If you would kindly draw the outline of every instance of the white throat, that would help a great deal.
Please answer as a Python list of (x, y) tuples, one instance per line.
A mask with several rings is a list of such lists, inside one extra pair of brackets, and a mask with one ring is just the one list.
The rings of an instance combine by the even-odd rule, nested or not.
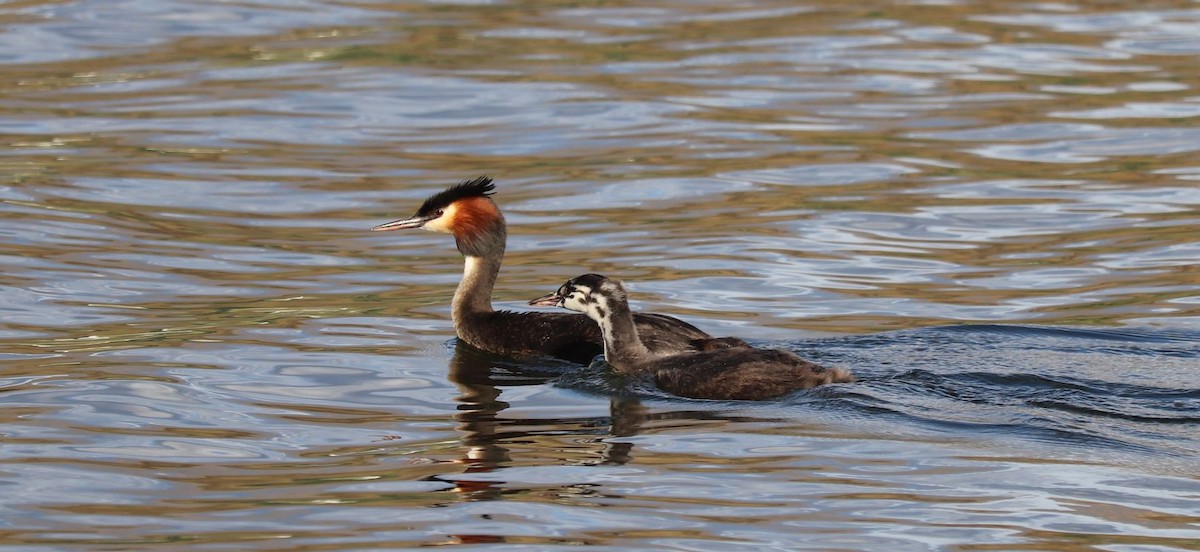
[(453, 298), (452, 307), (452, 314), (457, 324), (459, 317), (467, 314), (493, 312), (491, 301), (493, 288), (499, 269), (499, 261), (482, 257), (464, 256), (464, 270), (462, 278)]
[(599, 326), (601, 330), (605, 359), (611, 359), (615, 351), (611, 350), (615, 341), (614, 329), (612, 317), (613, 313), (608, 301), (603, 296), (597, 296), (594, 303), (590, 303), (588, 308), (587, 315), (595, 321)]

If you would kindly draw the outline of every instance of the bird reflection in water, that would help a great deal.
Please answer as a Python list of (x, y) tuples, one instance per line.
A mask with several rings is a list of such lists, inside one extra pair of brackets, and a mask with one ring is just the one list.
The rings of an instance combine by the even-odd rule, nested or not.
[[(491, 472), (511, 461), (509, 450), (498, 443), (504, 439), (499, 434), (497, 414), (507, 408), (509, 404), (498, 399), (503, 391), (495, 385), (491, 375), (492, 366), (497, 362), (495, 358), (459, 342), (450, 361), (448, 379), (458, 387), (461, 393), (456, 399), (458, 413), (454, 416), (458, 424), (457, 429), (463, 434), (462, 441), (465, 450), (462, 462), (466, 467), (465, 473)], [(500, 498), (501, 490), (494, 481), (456, 479), (454, 492), (461, 493), (464, 500), (494, 500)]]
[[(514, 463), (508, 443), (514, 444), (534, 438), (541, 434), (561, 437), (565, 428), (575, 427), (590, 437), (575, 441), (599, 446), (595, 453), (598, 459), (588, 463), (595, 465), (623, 464), (631, 460), (632, 442), (607, 442), (606, 437), (623, 437), (637, 435), (646, 410), (637, 398), (617, 397), (610, 399), (610, 418), (562, 418), (523, 420), (502, 418), (498, 414), (511, 405), (499, 399), (505, 387), (544, 385), (556, 376), (551, 369), (537, 372), (538, 365), (523, 365), (458, 342), (449, 364), (448, 379), (460, 389), (456, 418), (462, 437), (463, 453), (460, 463), (465, 466), (464, 474), (499, 472)], [(469, 502), (503, 500), (508, 482), (498, 477), (482, 478), (433, 476), (429, 479), (452, 483), (458, 499)], [(478, 534), (455, 534), (449, 543), (466, 544), (507, 542), (507, 537), (500, 535)], [(594, 494), (588, 485), (564, 487), (561, 492), (577, 496)], [(562, 370), (561, 364), (540, 367)], [(575, 459), (561, 458), (562, 463), (577, 463)], [(519, 426), (537, 426), (527, 430)]]
[[(482, 473), (493, 472), (512, 463), (511, 451), (504, 445), (534, 438), (541, 434), (561, 436), (564, 428), (575, 427), (590, 437), (575, 442), (596, 443), (599, 447), (591, 464), (623, 464), (630, 460), (632, 443), (607, 441), (606, 437), (626, 437), (638, 434), (646, 409), (637, 398), (618, 396), (610, 399), (610, 414), (609, 418), (558, 418), (527, 421), (501, 418), (498, 414), (510, 405), (499, 399), (505, 387), (544, 385), (555, 377), (555, 370), (562, 371), (561, 364), (531, 365), (529, 370), (522, 370), (524, 365), (478, 350), (459, 342), (449, 363), (448, 379), (458, 387), (461, 393), (455, 400), (459, 403), (455, 417), (465, 450), (461, 461), (466, 467), (465, 473)], [(499, 498), (504, 481), (455, 481), (456, 489), (467, 500), (493, 500)], [(536, 425), (540, 429), (526, 429), (518, 427)], [(562, 462), (577, 463), (574, 459), (562, 458)]]

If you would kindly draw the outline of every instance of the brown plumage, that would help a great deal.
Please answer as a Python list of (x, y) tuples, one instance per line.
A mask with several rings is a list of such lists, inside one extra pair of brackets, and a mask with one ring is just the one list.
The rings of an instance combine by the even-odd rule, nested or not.
[(654, 353), (642, 345), (637, 327), (628, 306), (627, 294), (620, 282), (595, 274), (588, 274), (568, 280), (557, 292), (531, 301), (543, 305), (553, 304), (585, 314), (595, 322), (603, 335), (606, 361), (615, 371), (624, 375), (648, 374), (653, 376), (657, 386), (664, 391), (684, 397), (727, 400), (759, 400), (777, 397), (793, 391), (830, 383), (853, 382), (851, 374), (843, 368), (826, 368), (802, 359), (793, 353), (780, 349), (763, 349), (751, 348), (738, 338), (729, 338), (731, 347), (663, 355)]
[[(542, 354), (586, 364), (602, 350), (602, 336), (598, 327), (584, 316), (567, 313), (495, 311), (491, 303), (491, 295), (504, 255), (506, 243), (506, 223), (498, 207), (490, 197), (495, 192), (491, 178), (480, 177), (448, 188), (428, 198), (413, 216), (376, 226), (373, 230), (384, 231), (417, 228), (452, 234), (465, 261), (464, 273), (452, 301), (452, 317), (458, 338), (479, 349), (508, 356)], [(732, 346), (732, 342), (705, 343), (711, 336), (688, 323), (666, 315), (639, 313), (633, 315), (644, 345), (649, 350), (662, 354)]]

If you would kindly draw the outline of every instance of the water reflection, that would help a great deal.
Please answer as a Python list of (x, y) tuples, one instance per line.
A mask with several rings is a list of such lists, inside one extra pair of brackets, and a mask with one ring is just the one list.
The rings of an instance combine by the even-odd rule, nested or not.
[[(454, 418), (458, 423), (457, 430), (463, 434), (461, 439), (465, 452), (462, 461), (466, 467), (465, 473), (489, 473), (505, 466), (510, 460), (509, 450), (502, 445), (504, 439), (513, 437), (501, 433), (501, 423), (496, 416), (510, 405), (498, 399), (502, 392), (496, 385), (492, 377), (492, 369), (496, 362), (496, 358), (458, 342), (449, 365), (448, 379), (457, 386), (461, 393), (455, 400), (458, 404)], [(503, 481), (459, 479), (454, 481), (455, 491), (461, 494), (463, 500), (495, 500), (501, 498)], [(545, 383), (533, 380), (532, 384)]]
[[(504, 387), (545, 384), (555, 379), (553, 375), (537, 375), (536, 366), (533, 371), (510, 360), (477, 350), (456, 340), (454, 353), (450, 360), (448, 378), (459, 390), (456, 419), (466, 450), (462, 461), (467, 467), (466, 473), (491, 472), (507, 467), (512, 460), (509, 449), (504, 446), (505, 442), (529, 437), (539, 431), (516, 431), (522, 421), (498, 417), (510, 405), (499, 399)], [(551, 427), (576, 426), (584, 429), (578, 444), (595, 449), (596, 459), (587, 464), (623, 464), (629, 461), (632, 444), (625, 442), (608, 443), (608, 437), (625, 437), (637, 435), (648, 414), (640, 399), (617, 390), (610, 399), (609, 415), (606, 419), (598, 418), (539, 420), (533, 425)], [(492, 486), (481, 481), (469, 482), (458, 481), (458, 485), (467, 485), (471, 499), (499, 499), (499, 492), (480, 494), (472, 486), (477, 485), (490, 490)], [(574, 369), (555, 362), (546, 369)], [(560, 429), (551, 429), (551, 433), (560, 433)]]
[[(461, 472), (428, 476), (425, 481), (450, 482), (457, 501), (469, 502), (510, 500), (516, 489), (529, 484), (530, 478), (508, 470), (516, 466), (539, 465), (541, 461), (523, 457), (521, 452), (514, 454), (511, 448), (523, 448), (523, 443), (542, 436), (569, 437), (574, 448), (583, 449), (586, 456), (595, 455), (599, 458), (583, 465), (622, 464), (629, 461), (633, 444), (626, 442), (607, 444), (601, 429), (605, 424), (604, 418), (564, 419), (543, 419), (503, 418), (500, 414), (510, 406), (499, 398), (506, 388), (544, 384), (553, 376), (524, 374), (512, 371), (519, 366), (509, 360), (486, 353), (456, 341), (447, 377), (459, 390), (455, 418), (460, 437), (462, 456), (455, 462), (463, 466)], [(610, 416), (612, 436), (636, 436), (644, 410), (639, 400), (631, 398), (613, 398)], [(493, 514), (481, 514), (472, 532), (451, 534), (448, 543), (457, 544), (499, 543), (512, 541), (500, 530), (493, 534), (485, 532), (488, 527), (496, 527)], [(554, 492), (570, 494), (575, 501), (596, 495), (589, 484), (565, 483)], [(564, 435), (563, 427), (578, 428)], [(576, 463), (565, 457), (554, 461)], [(506, 472), (515, 477), (515, 481), (506, 476)]]

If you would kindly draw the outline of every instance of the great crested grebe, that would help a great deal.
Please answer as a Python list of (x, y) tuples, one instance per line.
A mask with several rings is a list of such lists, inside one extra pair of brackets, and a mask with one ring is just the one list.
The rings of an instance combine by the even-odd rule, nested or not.
[[(585, 364), (602, 351), (602, 336), (598, 327), (586, 317), (568, 313), (520, 312), (493, 309), (491, 302), (493, 288), (503, 259), (506, 243), (506, 224), (503, 216), (491, 197), (495, 186), (489, 177), (480, 177), (450, 187), (428, 198), (412, 217), (378, 225), (372, 231), (386, 231), (417, 228), (454, 235), (459, 252), (465, 257), (464, 273), (452, 300), (452, 319), (458, 337), (470, 345), (489, 352), (510, 356), (542, 354)], [(640, 344), (657, 355), (736, 346), (737, 342), (722, 339), (712, 340), (711, 336), (687, 323), (672, 317), (649, 313), (635, 313), (632, 317), (641, 338)]]
[(621, 283), (597, 274), (587, 274), (569, 280), (556, 292), (530, 301), (530, 305), (557, 306), (583, 313), (596, 322), (603, 334), (605, 360), (617, 373), (624, 375), (650, 374), (661, 390), (684, 397), (727, 400), (760, 400), (774, 398), (795, 390), (811, 388), (822, 384), (852, 382), (853, 378), (849, 372), (840, 368), (825, 368), (805, 360), (786, 350), (739, 347), (665, 355), (655, 354), (642, 345), (628, 306), (627, 294)]

